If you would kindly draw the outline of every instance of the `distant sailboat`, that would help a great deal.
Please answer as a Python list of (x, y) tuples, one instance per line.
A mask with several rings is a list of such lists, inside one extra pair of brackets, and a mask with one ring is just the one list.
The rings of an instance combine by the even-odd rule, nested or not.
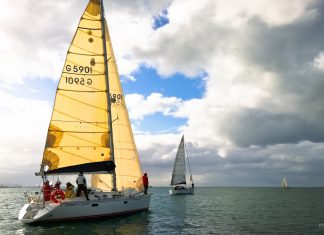
[[(189, 194), (193, 194), (194, 192), (194, 186), (189, 159), (187, 154), (186, 151), (185, 145), (184, 136), (182, 136), (177, 152), (172, 175), (171, 184), (169, 192), (172, 195)], [(188, 165), (190, 173), (190, 180), (191, 184), (188, 188), (187, 186), (186, 175), (186, 163), (185, 159), (187, 155), (188, 163)]]
[(68, 51), (60, 80), (57, 89), (53, 111), (49, 127), (40, 172), (36, 174), (42, 177), (43, 183), (49, 175), (64, 175), (71, 174), (76, 177), (80, 172), (91, 175), (91, 189), (88, 201), (84, 196), (69, 198), (64, 198), (64, 192), (58, 189), (53, 190), (49, 199), (27, 195), (28, 203), (24, 205), (19, 214), (19, 220), (24, 223), (29, 223), (51, 221), (85, 219), (103, 217), (108, 217), (148, 210), (151, 195), (143, 193), (142, 171), (134, 139), (121, 85), (106, 21), (104, 15), (103, 0), (90, 0), (81, 18), (77, 29)]
[(282, 181), (281, 186), (284, 190), (285, 189), (289, 188), (288, 185), (286, 178), (284, 177)]

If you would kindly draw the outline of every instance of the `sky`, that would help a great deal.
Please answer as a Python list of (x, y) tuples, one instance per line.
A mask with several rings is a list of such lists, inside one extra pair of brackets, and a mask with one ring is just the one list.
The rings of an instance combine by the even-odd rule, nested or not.
[[(143, 171), (148, 172), (151, 186), (169, 186), (175, 154), (182, 135), (184, 134), (195, 186), (209, 186), (278, 187), (284, 176), (292, 187), (324, 186), (324, 2), (319, 0), (270, 1), (266, 0), (200, 0), (198, 5), (196, 0), (104, 0), (106, 16), (110, 32)], [(42, 0), (8, 1), (0, 0), (0, 183), (27, 185), (38, 185), (40, 181), (34, 174), (39, 168), (58, 81), (68, 48), (82, 14), (87, 4), (87, 0)]]

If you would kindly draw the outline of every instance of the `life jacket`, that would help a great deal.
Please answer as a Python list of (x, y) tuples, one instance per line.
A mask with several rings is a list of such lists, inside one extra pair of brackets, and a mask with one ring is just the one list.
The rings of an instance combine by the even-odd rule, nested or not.
[(74, 188), (73, 186), (68, 186), (66, 189), (65, 193), (65, 197), (67, 198), (71, 198), (75, 197), (75, 193)]
[(47, 184), (45, 184), (43, 185), (43, 189), (44, 197), (45, 201), (49, 201), (50, 200), (51, 190), (51, 186)]

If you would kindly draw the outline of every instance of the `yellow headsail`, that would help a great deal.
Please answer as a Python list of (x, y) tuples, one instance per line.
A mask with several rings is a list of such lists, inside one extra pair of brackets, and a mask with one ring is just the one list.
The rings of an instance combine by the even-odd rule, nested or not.
[[(108, 66), (109, 92), (105, 80), (105, 60), (103, 44), (103, 37), (100, 0), (90, 0), (88, 5), (80, 20), (78, 27), (67, 54), (61, 77), (57, 90), (55, 102), (46, 142), (42, 164), (47, 165), (51, 170), (88, 163), (110, 160), (110, 147), (109, 112), (111, 112), (113, 132), (115, 170), (118, 190), (125, 188), (137, 188), (136, 183), (142, 175), (138, 154), (134, 140), (123, 93), (106, 21), (104, 21)], [(106, 174), (92, 175), (92, 186), (105, 190), (112, 190), (111, 175)], [(110, 111), (107, 99), (107, 91), (110, 95), (111, 105)]]
[[(132, 130), (126, 105), (117, 67), (116, 62), (108, 29), (106, 21), (105, 24), (106, 40), (108, 64), (108, 72), (111, 101), (112, 101), (111, 106), (114, 147), (114, 156), (116, 167), (117, 190), (128, 189), (142, 189), (142, 179), (141, 181), (142, 171), (137, 150), (134, 139)], [(104, 190), (109, 190), (112, 188), (111, 183), (111, 175), (101, 174), (101, 175), (92, 175), (92, 185), (97, 188)]]

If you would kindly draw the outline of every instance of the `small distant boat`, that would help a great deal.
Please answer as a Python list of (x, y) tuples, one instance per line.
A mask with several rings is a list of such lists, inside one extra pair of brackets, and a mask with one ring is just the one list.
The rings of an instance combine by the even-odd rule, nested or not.
[(77, 175), (82, 172), (91, 176), (89, 200), (84, 197), (67, 198), (62, 190), (56, 189), (51, 192), (50, 199), (46, 199), (44, 192), (38, 196), (30, 196), (26, 194), (27, 202), (20, 211), (18, 219), (25, 224), (42, 222), (80, 220), (104, 217), (113, 217), (148, 210), (151, 194), (143, 194), (142, 170), (129, 118), (106, 21), (104, 15), (103, 0), (90, 0), (83, 14), (67, 54), (60, 81), (57, 89), (52, 116), (49, 127), (40, 172), (36, 175), (42, 177), (43, 183), (48, 176), (55, 175)]
[[(179, 145), (173, 169), (171, 184), (169, 192), (172, 195), (176, 195), (193, 194), (194, 192), (194, 187), (193, 178), (191, 172), (190, 164), (188, 156), (188, 154), (186, 154), (186, 153), (184, 137), (183, 135)], [(191, 186), (187, 187), (186, 178), (186, 166), (185, 161), (186, 155), (187, 155), (189, 171), (190, 171), (190, 178)]]
[(281, 186), (283, 189), (288, 189), (289, 188), (288, 183), (285, 177), (284, 177), (282, 181)]

